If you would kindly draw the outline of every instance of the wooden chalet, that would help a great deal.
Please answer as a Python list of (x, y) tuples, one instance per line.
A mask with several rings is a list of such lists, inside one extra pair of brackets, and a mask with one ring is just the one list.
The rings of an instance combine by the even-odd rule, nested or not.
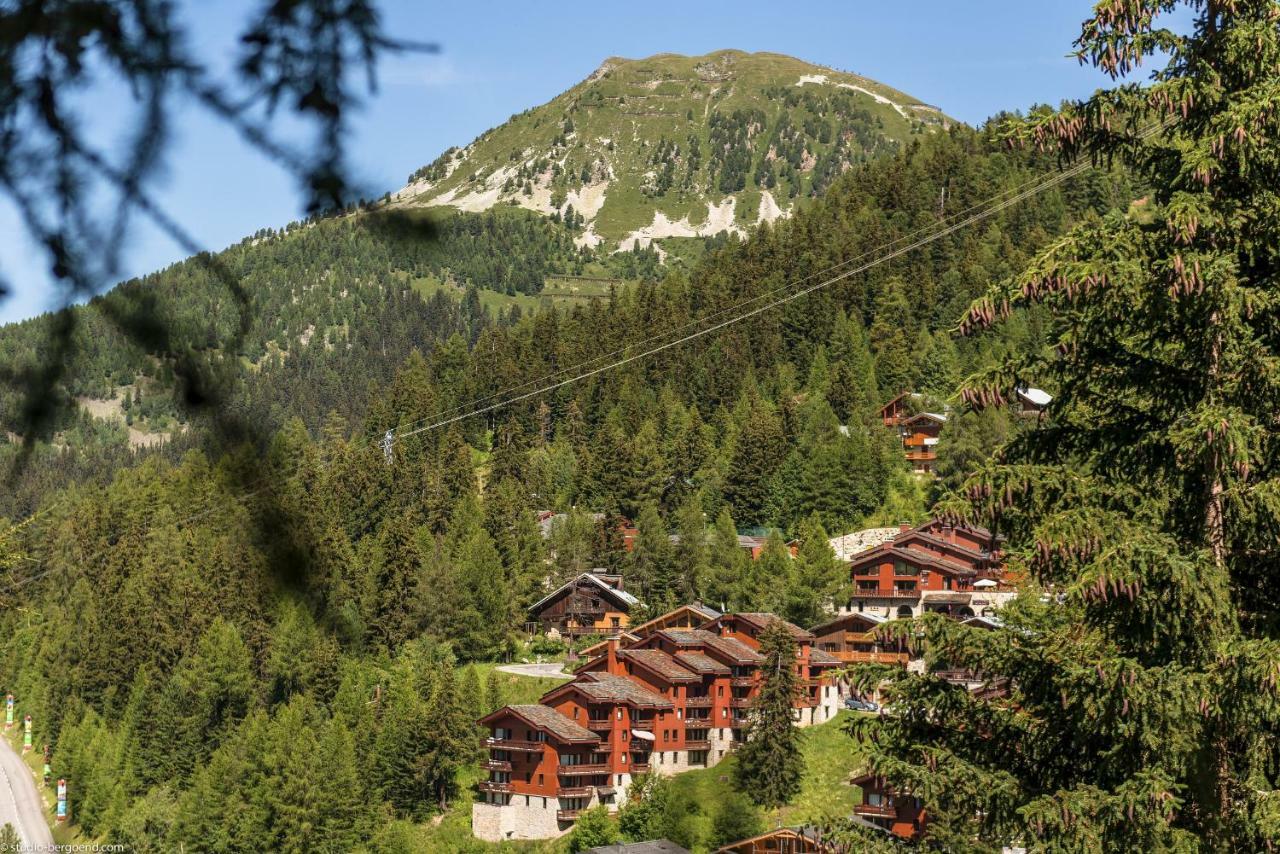
[(1017, 405), (1017, 413), (1021, 415), (1038, 417), (1044, 412), (1052, 401), (1052, 396), (1040, 389), (1032, 387), (1022, 387), (1015, 390), (1015, 397)]
[(936, 468), (937, 448), (941, 430), (947, 420), (947, 416), (941, 413), (921, 412), (909, 417), (901, 422), (901, 437), (905, 455), (914, 472), (920, 474), (932, 474)]
[(588, 635), (616, 634), (630, 626), (630, 613), (641, 603), (633, 596), (624, 590), (622, 576), (594, 570), (580, 575), (551, 592), (529, 608), (529, 627), (543, 631), (555, 630), (570, 639)]
[(780, 827), (750, 838), (737, 841), (716, 849), (716, 854), (834, 854), (841, 849), (834, 842), (823, 839), (819, 830), (815, 827), (807, 825), (792, 827)]
[(902, 839), (914, 840), (923, 832), (927, 820), (925, 808), (919, 798), (894, 791), (882, 777), (869, 772), (854, 776), (849, 783), (861, 788), (861, 802), (854, 806), (853, 812), (856, 817), (866, 820)]
[(870, 613), (851, 612), (839, 616), (810, 630), (813, 635), (818, 649), (829, 654), (842, 663), (875, 663), (907, 665), (909, 654), (903, 640), (882, 640), (874, 631), (888, 620), (884, 617)]

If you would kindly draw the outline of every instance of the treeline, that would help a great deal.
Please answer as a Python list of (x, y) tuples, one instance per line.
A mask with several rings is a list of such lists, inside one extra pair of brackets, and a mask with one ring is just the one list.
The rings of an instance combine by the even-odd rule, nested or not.
[[(91, 834), (148, 849), (261, 850), (315, 850), (319, 835), (391, 851), (394, 822), (421, 819), (456, 796), (460, 733), (481, 706), (455, 665), (509, 657), (527, 605), (554, 583), (593, 566), (611, 567), (655, 611), (696, 597), (732, 609), (773, 610), (808, 624), (843, 594), (826, 534), (920, 513), (923, 505), (893, 436), (874, 417), (878, 405), (905, 387), (947, 394), (956, 378), (1044, 343), (1033, 312), (979, 343), (953, 341), (947, 331), (975, 293), (1017, 268), (1033, 249), (1094, 208), (1123, 205), (1134, 193), (1121, 177), (1102, 172), (860, 275), (699, 340), (495, 411), (410, 436), (410, 430), (598, 356), (787, 286), (935, 222), (942, 183), (956, 208), (973, 205), (1050, 167), (1029, 154), (1005, 154), (985, 133), (958, 129), (913, 143), (901, 155), (851, 171), (827, 196), (786, 223), (715, 250), (695, 269), (594, 302), (495, 318), (466, 303), (443, 306), (429, 328), (396, 318), (425, 305), (398, 277), (407, 257), (385, 248), (412, 239), (373, 240), (367, 223), (341, 223), (323, 245), (352, 241), (346, 251), (383, 246), (382, 270), (366, 259), (297, 257), (315, 288), (358, 290), (357, 268), (387, 284), (391, 296), (346, 327), (361, 348), (311, 348), (264, 364), (229, 401), (230, 416), (272, 424), (264, 455), (251, 443), (213, 453), (171, 451), (118, 473), (110, 484), (78, 484), (15, 537), (28, 560), (11, 562), (10, 578), (32, 578), (0, 617), (2, 668), (54, 747), (55, 772), (77, 779), (77, 817)], [(407, 359), (357, 377), (377, 361), (379, 324), (401, 333)], [(773, 529), (763, 556), (752, 562), (736, 544), (740, 526)], [(640, 529), (629, 553), (618, 534), (622, 516)], [(544, 539), (535, 510), (564, 512)], [(390, 428), (403, 428), (387, 462), (379, 442)], [(291, 243), (267, 240), (267, 258)], [(798, 539), (794, 561), (783, 543)]]

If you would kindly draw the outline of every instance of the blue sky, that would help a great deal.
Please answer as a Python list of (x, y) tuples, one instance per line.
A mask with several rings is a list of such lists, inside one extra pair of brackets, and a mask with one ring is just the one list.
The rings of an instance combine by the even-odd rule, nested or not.
[[(1089, 2), (914, 0), (910, 3), (854, 2), (643, 2), (481, 2), (429, 4), (407, 0), (383, 0), (387, 30), (400, 38), (440, 43), (440, 55), (402, 55), (383, 62), (379, 92), (365, 100), (350, 147), (359, 177), (371, 197), (402, 186), (407, 175), (451, 145), (461, 145), (517, 112), (546, 101), (588, 76), (609, 55), (636, 58), (663, 52), (700, 54), (723, 48), (777, 52), (869, 76), (908, 93), (968, 123), (978, 123), (995, 112), (1085, 95), (1108, 82), (1102, 75), (1066, 57)], [(292, 179), (194, 110), (183, 110), (164, 172), (152, 187), (173, 216), (210, 249), (221, 248), (263, 227), (282, 225), (300, 216), (300, 198)], [(17, 293), (0, 305), (0, 322), (29, 317), (49, 307), (52, 293), (44, 259), (28, 243), (12, 210), (0, 200), (0, 267)], [(191, 39), (210, 58), (227, 57), (249, 4), (243, 0), (188, 3)], [(180, 259), (186, 253), (158, 233), (139, 227), (126, 251), (126, 273), (139, 275)], [(108, 139), (112, 121), (130, 106), (124, 92), (100, 92), (86, 99), (86, 117), (101, 124)]]

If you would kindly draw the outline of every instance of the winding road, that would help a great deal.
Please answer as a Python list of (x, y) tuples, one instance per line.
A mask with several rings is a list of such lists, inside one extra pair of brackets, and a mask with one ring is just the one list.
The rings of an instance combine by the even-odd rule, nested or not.
[(0, 826), (6, 823), (12, 824), (24, 845), (46, 851), (40, 846), (53, 846), (53, 838), (45, 817), (43, 802), (38, 792), (33, 775), (12, 746), (7, 738), (0, 737)]

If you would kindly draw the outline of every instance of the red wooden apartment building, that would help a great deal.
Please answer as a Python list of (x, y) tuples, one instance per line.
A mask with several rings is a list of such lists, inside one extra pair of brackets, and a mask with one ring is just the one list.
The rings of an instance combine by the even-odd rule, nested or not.
[[(695, 628), (663, 628), (625, 644), (611, 638), (601, 653), (579, 669), (573, 680), (546, 693), (537, 705), (503, 707), (480, 721), (490, 729), (489, 779), (479, 784), (483, 799), (473, 805), (473, 834), (484, 840), (551, 838), (567, 831), (583, 810), (598, 804), (614, 805), (623, 801), (634, 775), (648, 772), (666, 774), (717, 764), (737, 742), (759, 686), (759, 635), (775, 617), (769, 614), (722, 614)], [(796, 725), (821, 723), (837, 715), (843, 697), (832, 675), (840, 660), (815, 647), (812, 633), (786, 623), (797, 642), (796, 670), (803, 690), (795, 705)]]

